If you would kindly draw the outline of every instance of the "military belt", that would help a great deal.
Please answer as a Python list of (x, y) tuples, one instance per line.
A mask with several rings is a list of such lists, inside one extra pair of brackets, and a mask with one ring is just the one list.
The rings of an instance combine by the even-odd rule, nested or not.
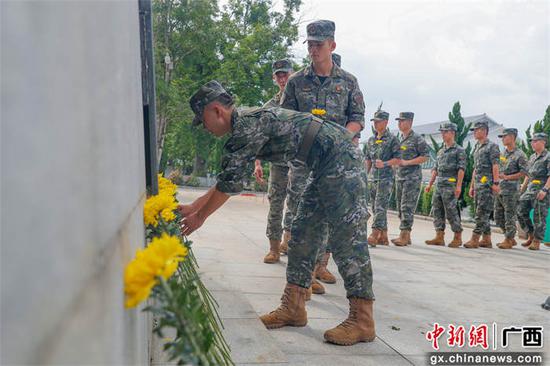
[(311, 122), (308, 125), (296, 157), (296, 161), (297, 160), (303, 163), (307, 161), (308, 156), (314, 141), (320, 129), (324, 122), (321, 118), (313, 117)]

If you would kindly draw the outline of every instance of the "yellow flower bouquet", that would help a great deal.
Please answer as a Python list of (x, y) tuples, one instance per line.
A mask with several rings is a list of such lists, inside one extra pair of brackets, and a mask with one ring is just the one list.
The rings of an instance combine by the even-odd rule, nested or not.
[(167, 328), (176, 329), (176, 337), (164, 343), (164, 349), (170, 361), (177, 360), (177, 364), (204, 365), (233, 365), (228, 346), (221, 332), (222, 325), (216, 309), (217, 304), (202, 282), (197, 272), (197, 263), (191, 249), (191, 242), (181, 234), (178, 224), (181, 218), (178, 211), (177, 186), (159, 174), (158, 179), (159, 194), (149, 196), (145, 202), (143, 214), (148, 244), (145, 249), (138, 249), (134, 257), (127, 265), (124, 272), (124, 281), (125, 307), (131, 309), (146, 301), (148, 305), (142, 310), (152, 312), (155, 319), (153, 332), (161, 339), (165, 339), (163, 331)]

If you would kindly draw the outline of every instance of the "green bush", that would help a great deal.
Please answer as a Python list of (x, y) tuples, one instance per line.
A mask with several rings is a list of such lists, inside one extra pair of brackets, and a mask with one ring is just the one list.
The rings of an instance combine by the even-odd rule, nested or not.
[(195, 176), (193, 175), (184, 183), (188, 186), (194, 187), (198, 187), (200, 186), (200, 182), (198, 178)]

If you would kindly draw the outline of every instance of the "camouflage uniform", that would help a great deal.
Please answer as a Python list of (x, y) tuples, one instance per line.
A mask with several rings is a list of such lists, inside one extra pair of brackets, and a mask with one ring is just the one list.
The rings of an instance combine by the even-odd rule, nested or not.
[[(525, 191), (520, 198), (518, 212), (518, 219), (523, 230), (529, 234), (533, 234), (536, 239), (543, 241), (546, 228), (546, 218), (550, 202), (550, 197), (548, 193), (543, 200), (538, 200), (536, 197), (538, 193), (544, 186), (550, 174), (550, 155), (545, 148), (539, 156), (535, 152), (530, 158), (528, 162), (528, 171), (529, 183)], [(529, 215), (532, 209), (534, 212), (533, 221), (532, 223)], [(534, 138), (540, 134), (536, 134), (532, 137)]]
[[(496, 223), (503, 231), (506, 238), (513, 239), (516, 233), (516, 216), (519, 197), (519, 187), (520, 179), (514, 180), (500, 180), (500, 186), (501, 192), (496, 196), (494, 208), (494, 218)], [(525, 153), (516, 148), (510, 152), (507, 148), (500, 157), (500, 173), (507, 175), (512, 175), (520, 172), (527, 173), (527, 159)]]
[[(492, 189), (493, 181), (493, 165), (498, 164), (500, 153), (498, 145), (488, 140), (483, 143), (476, 143), (474, 150), (474, 167), (475, 171), (474, 182), (474, 190), (475, 194), (474, 199), (476, 209), (475, 216), (475, 227), (472, 231), (476, 234), (480, 234), (487, 235), (491, 233), (490, 220), (490, 216), (494, 206), (494, 197)], [(480, 123), (476, 123), (476, 128), (478, 128)]]
[[(372, 162), (371, 169), (371, 185), (370, 192), (371, 206), (374, 217), (372, 225), (372, 229), (387, 230), (387, 210), (393, 186), (394, 174), (393, 168), (389, 166), (382, 168), (375, 168), (375, 161), (378, 159), (385, 161), (400, 157), (400, 147), (398, 139), (387, 130), (380, 136), (371, 136), (367, 142), (367, 159)], [(385, 119), (389, 118), (386, 115)]]
[[(365, 184), (361, 175), (363, 161), (357, 149), (353, 144), (346, 129), (331, 122), (318, 122), (322, 124), (314, 140), (304, 165), (312, 172), (292, 224), (287, 271), (287, 282), (308, 288), (313, 280), (311, 276), (319, 247), (317, 243), (311, 240), (328, 223), (333, 241), (334, 258), (344, 282), (348, 297), (354, 296), (373, 300), (372, 281), (372, 269), (367, 244), (367, 204), (365, 200)], [(280, 108), (261, 108), (233, 114), (231, 135), (225, 146), (222, 161), (222, 172), (218, 175), (216, 188), (220, 191), (229, 194), (237, 194), (242, 190), (246, 167), (254, 158), (279, 163), (293, 160), (300, 149), (309, 126), (320, 120), (307, 113), (301, 113)]]
[[(421, 189), (422, 177), (422, 172), (421, 165), (413, 165), (411, 166), (401, 166), (397, 168), (396, 191), (396, 198), (400, 221), (400, 230), (411, 230), (418, 201)], [(421, 156), (425, 157), (429, 157), (429, 148), (423, 137), (411, 130), (409, 135), (400, 141), (401, 158), (405, 160), (410, 160)], [(405, 113), (411, 112), (404, 112), (399, 118), (408, 117)]]
[[(445, 218), (447, 218), (453, 232), (458, 233), (462, 232), (461, 220), (458, 208), (457, 198), (455, 196), (455, 192), (458, 174), (460, 170), (465, 171), (466, 167), (466, 157), (465, 150), (460, 146), (455, 143), (449, 147), (445, 145), (438, 151), (436, 162), (434, 169), (437, 173), (436, 186), (432, 199), (432, 209), (434, 220), (434, 227), (436, 231), (445, 231)], [(450, 122), (441, 127), (441, 129), (446, 128), (456, 131), (456, 126)]]
[[(308, 66), (292, 75), (289, 79), (282, 97), (281, 104), (282, 108), (303, 112), (311, 112), (315, 110), (323, 110), (325, 114), (319, 117), (345, 127), (349, 121), (358, 122), (364, 125), (364, 117), (365, 107), (362, 95), (356, 77), (334, 64), (330, 74), (323, 82), (315, 73), (312, 65)], [(290, 167), (286, 217), (292, 218), (296, 212), (298, 205), (308, 181), (310, 173), (308, 168), (291, 162)], [(320, 255), (324, 254), (327, 243), (327, 228), (319, 231), (315, 239), (320, 247)], [(347, 137), (351, 140), (352, 134)]]
[[(268, 186), (268, 199), (270, 204), (268, 214), (266, 234), (269, 240), (281, 241), (283, 230), (290, 233), (291, 217), (285, 216), (283, 222), (283, 216), (285, 200), (287, 196), (288, 174), (289, 168), (287, 163), (278, 164), (270, 163), (270, 172)], [(280, 72), (286, 72), (288, 73), (293, 71), (292, 66), (289, 60), (284, 59), (275, 61), (272, 65), (272, 70), (273, 74)], [(263, 105), (264, 108), (275, 107), (279, 107), (282, 94), (282, 89)]]

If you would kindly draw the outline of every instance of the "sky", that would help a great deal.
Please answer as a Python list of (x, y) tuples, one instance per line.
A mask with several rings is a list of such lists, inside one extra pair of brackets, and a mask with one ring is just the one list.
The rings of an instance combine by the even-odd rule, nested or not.
[(297, 61), (307, 55), (306, 45), (302, 43), (306, 36), (306, 24), (315, 19), (329, 19), (336, 23), (336, 52), (342, 56), (342, 67), (357, 77), (366, 102), (366, 120), (369, 120), (382, 100), (384, 109), (390, 113), (390, 130), (397, 127), (394, 119), (400, 111), (414, 111), (416, 125), (446, 120), (454, 103), (460, 100), (463, 117), (485, 113), (498, 123), (523, 130), (544, 116), (545, 109), (550, 103), (550, 0), (528, 1), (393, 1), (305, 0), (300, 11), (299, 41), (292, 48)]

